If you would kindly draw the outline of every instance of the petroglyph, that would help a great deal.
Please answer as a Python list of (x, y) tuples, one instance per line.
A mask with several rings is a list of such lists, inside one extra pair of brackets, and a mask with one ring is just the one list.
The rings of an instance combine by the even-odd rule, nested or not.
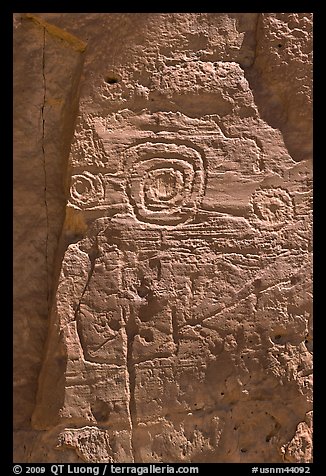
[[(79, 113), (70, 152), (66, 219), (58, 249), (57, 278), (50, 316), (49, 333), (32, 420), (38, 438), (29, 457), (31, 461), (128, 462), (307, 462), (311, 460), (311, 432), (306, 419), (311, 409), (312, 296), (311, 283), (311, 168), (307, 158), (300, 162), (290, 154), (283, 139), (283, 129), (268, 122), (259, 105), (262, 94), (255, 70), (255, 52), (260, 51), (261, 22), (270, 20), (273, 36), (268, 46), (285, 55), (276, 45), (275, 14), (208, 14), (68, 14), (42, 14), (89, 41)], [(297, 14), (298, 21), (305, 17), (308, 32), (311, 14)], [(282, 14), (282, 23), (293, 20), (291, 14)], [(275, 117), (280, 113), (274, 96)]]

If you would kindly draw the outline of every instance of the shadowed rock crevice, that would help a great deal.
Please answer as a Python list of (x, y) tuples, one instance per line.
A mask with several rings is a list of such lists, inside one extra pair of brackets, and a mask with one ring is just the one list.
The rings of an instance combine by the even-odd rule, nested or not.
[(312, 72), (312, 14), (305, 15), (294, 13), (287, 14), (278, 13), (274, 14), (260, 14), (257, 26), (255, 59), (251, 67), (245, 67), (244, 70), (261, 117), (272, 127), (280, 130), (289, 153), (295, 161), (312, 160), (312, 98), (311, 94)]
[[(65, 214), (67, 170), (68, 159), (78, 107), (80, 78), (83, 64), (83, 55), (67, 45), (66, 39), (58, 37), (59, 28), (52, 29), (50, 25), (34, 15), (15, 14), (14, 31), (14, 235), (14, 385), (17, 390), (14, 397), (14, 412), (15, 446), (20, 450), (14, 454), (18, 462), (26, 459), (29, 445), (24, 445), (24, 441), (31, 429), (31, 417), (35, 407), (37, 387), (49, 323), (49, 315), (56, 289), (54, 273), (57, 249)], [(59, 364), (58, 378), (62, 380), (62, 368)]]
[(138, 443), (136, 437), (136, 432), (138, 424), (137, 419), (137, 405), (135, 393), (136, 389), (136, 372), (134, 359), (133, 354), (133, 350), (135, 337), (139, 332), (138, 326), (137, 326), (133, 310), (130, 310), (129, 318), (126, 325), (127, 341), (127, 357), (126, 355), (127, 363), (128, 380), (129, 392), (129, 401), (128, 403), (131, 427), (131, 444), (133, 460), (136, 462), (142, 462), (139, 454), (138, 447)]
[(45, 135), (45, 123), (44, 110), (46, 103), (46, 98), (47, 90), (46, 86), (45, 65), (46, 34), (46, 31), (44, 27), (43, 32), (43, 37), (42, 60), (42, 68), (43, 88), (44, 92), (43, 97), (43, 103), (41, 107), (42, 134), (42, 151), (43, 161), (44, 183), (44, 201), (46, 220), (46, 227), (45, 250), (45, 261), (47, 280), (47, 302), (48, 312), (50, 309), (50, 290), (49, 275), (48, 252), (49, 230), (48, 202), (47, 204), (47, 179), (46, 160), (45, 143), (44, 145)]

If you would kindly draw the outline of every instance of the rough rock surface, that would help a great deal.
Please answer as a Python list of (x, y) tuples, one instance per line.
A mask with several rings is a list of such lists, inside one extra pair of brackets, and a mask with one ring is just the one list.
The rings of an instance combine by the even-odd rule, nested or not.
[(67, 164), (78, 106), (78, 90), (83, 61), (84, 43), (52, 25), (45, 24), (35, 16), (16, 16), (14, 26), (14, 103), (13, 107), (14, 123), (14, 162), (13, 167), (14, 183), (14, 261), (13, 265), (14, 291), (14, 421), (16, 456), (20, 459), (25, 444), (29, 445), (32, 438), (31, 418), (35, 405), (38, 377), (42, 363), (44, 344), (48, 330), (48, 320), (54, 286), (54, 265), (57, 246), (65, 216), (67, 182)]
[[(15, 296), (17, 352), (16, 461), (36, 462), (311, 462), (312, 321), (311, 316), (311, 121), (310, 111), (311, 69), (311, 14), (39, 14), (33, 16), (15, 15), (16, 58), (16, 140), (17, 211)], [(68, 172), (65, 166), (74, 125), (79, 76), (85, 55), (79, 111), (71, 147)], [(65, 202), (65, 180), (70, 188)], [(46, 325), (49, 334), (43, 350)]]

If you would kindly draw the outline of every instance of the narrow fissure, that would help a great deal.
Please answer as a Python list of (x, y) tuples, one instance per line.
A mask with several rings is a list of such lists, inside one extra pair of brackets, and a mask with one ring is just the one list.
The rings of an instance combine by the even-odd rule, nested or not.
[(91, 264), (90, 269), (86, 283), (82, 292), (77, 306), (76, 307), (75, 314), (75, 318), (77, 318), (80, 308), (81, 303), (84, 295), (89, 285), (91, 279), (94, 272), (96, 258), (99, 256), (96, 254), (91, 254), (90, 252), (89, 257)]
[[(80, 307), (84, 296), (94, 272), (95, 265), (96, 259), (98, 256), (98, 250), (92, 253), (92, 249), (90, 253), (89, 252), (89, 257), (91, 264), (87, 280), (75, 310), (74, 316), (76, 321), (76, 325), (78, 336), (80, 341), (83, 354), (85, 354), (85, 348), (83, 336), (80, 319), (78, 319), (80, 311)], [(87, 360), (87, 356), (84, 355), (85, 359), (86, 360)]]
[(176, 346), (176, 354), (178, 354), (179, 350), (179, 331), (177, 318), (176, 309), (174, 308), (173, 307), (171, 311), (172, 317), (172, 334), (173, 340)]
[(255, 35), (255, 44), (254, 55), (253, 60), (250, 66), (251, 68), (254, 64), (257, 56), (257, 52), (259, 41), (259, 37), (258, 39), (259, 33), (259, 27), (262, 14), (258, 12), (256, 20)]
[(136, 404), (135, 395), (136, 379), (135, 364), (133, 360), (133, 351), (134, 339), (138, 331), (138, 326), (137, 326), (134, 314), (135, 310), (130, 308), (130, 313), (128, 319), (126, 323), (127, 343), (127, 369), (129, 381), (129, 410), (131, 422), (131, 442), (132, 450), (134, 461), (138, 463), (142, 462), (140, 455), (135, 442), (136, 439), (135, 430), (137, 426), (137, 419)]
[(46, 100), (47, 88), (46, 84), (45, 67), (45, 55), (46, 35), (46, 31), (43, 27), (43, 38), (42, 61), (42, 66), (43, 88), (43, 102), (41, 108), (42, 134), (42, 160), (44, 179), (44, 198), (46, 221), (46, 227), (45, 250), (46, 279), (47, 287), (47, 305), (48, 313), (50, 310), (50, 286), (49, 269), (48, 254), (49, 232), (49, 219), (47, 197), (47, 178), (46, 161), (45, 146), (44, 142), (45, 138), (45, 121), (44, 112)]

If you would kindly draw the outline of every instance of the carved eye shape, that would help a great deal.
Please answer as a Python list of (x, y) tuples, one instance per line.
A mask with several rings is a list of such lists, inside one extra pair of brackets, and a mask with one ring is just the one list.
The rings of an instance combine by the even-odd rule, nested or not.
[(75, 191), (77, 196), (78, 195), (82, 196), (83, 194), (88, 192), (90, 187), (89, 186), (90, 184), (85, 180), (81, 179), (77, 179), (74, 186), (75, 186)]
[(268, 188), (256, 190), (251, 198), (251, 204), (252, 210), (249, 218), (253, 225), (259, 228), (272, 228), (279, 227), (287, 223), (293, 219), (294, 211), (293, 203), (291, 197), (287, 191), (281, 188)]
[(184, 178), (181, 172), (172, 168), (157, 168), (148, 173), (144, 181), (144, 200), (148, 208), (153, 210), (165, 208), (182, 202), (182, 200), (184, 189)]
[(134, 206), (136, 216), (142, 221), (160, 224), (175, 224), (187, 221), (191, 219), (203, 194), (204, 184), (204, 170), (201, 156), (197, 151), (187, 146), (181, 146), (173, 144), (151, 143), (146, 143), (134, 147), (129, 150), (130, 159), (129, 170), (131, 169), (129, 184), (130, 201)]
[(159, 201), (167, 202), (174, 198), (183, 185), (183, 178), (181, 173), (172, 169), (159, 169), (149, 172), (148, 177), (149, 180), (146, 186), (148, 198)]
[(104, 189), (100, 175), (95, 176), (88, 172), (84, 172), (83, 174), (74, 175), (71, 180), (70, 197), (72, 204), (80, 208), (84, 208), (92, 205), (101, 201), (104, 196)]

